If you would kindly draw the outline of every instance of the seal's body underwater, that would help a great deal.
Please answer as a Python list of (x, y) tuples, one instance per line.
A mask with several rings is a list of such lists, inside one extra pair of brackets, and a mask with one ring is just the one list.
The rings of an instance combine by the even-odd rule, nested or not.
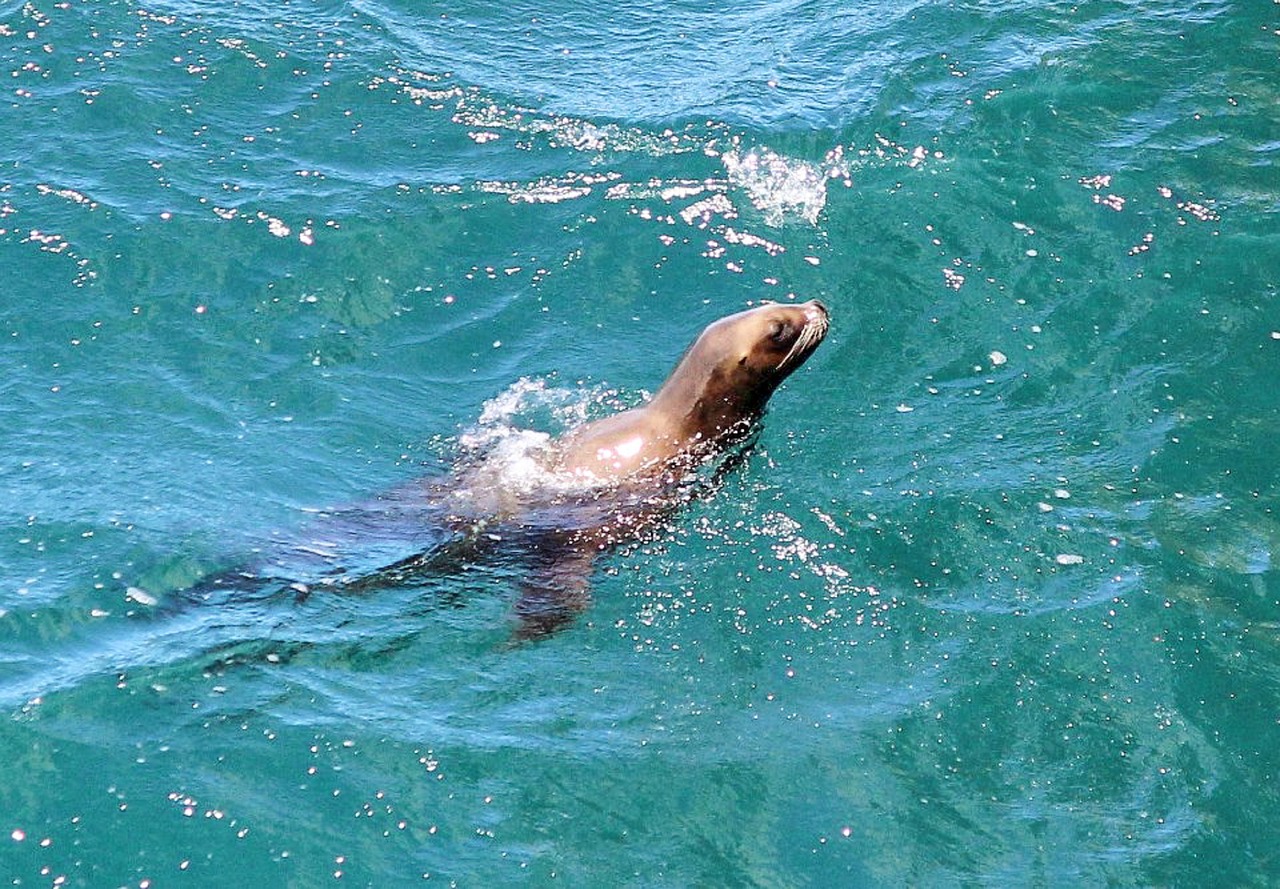
[[(321, 588), (354, 591), (383, 586), (426, 573), (446, 573), (481, 566), (496, 547), (515, 554), (524, 567), (517, 636), (528, 638), (552, 632), (584, 609), (589, 602), (588, 585), (594, 559), (602, 551), (638, 537), (658, 519), (689, 498), (690, 487), (750, 435), (776, 387), (809, 357), (827, 334), (830, 316), (817, 300), (801, 304), (767, 304), (725, 317), (709, 325), (688, 349), (654, 397), (644, 405), (582, 425), (526, 454), (519, 479), (513, 478), (511, 461), (491, 454), (445, 475), (412, 483), (360, 507), (323, 514), (306, 540), (260, 562), (253, 570), (212, 576), (188, 592), (195, 598), (208, 598), (213, 590), (278, 583), (304, 595)], [(382, 555), (364, 554), (361, 566), (350, 564), (342, 550), (364, 545)]]

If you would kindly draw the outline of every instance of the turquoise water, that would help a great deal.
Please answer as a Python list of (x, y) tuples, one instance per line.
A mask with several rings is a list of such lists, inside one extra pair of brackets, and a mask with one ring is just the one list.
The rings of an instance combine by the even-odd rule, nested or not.
[[(0, 337), (0, 750), (0, 876), (13, 885), (512, 885), (639, 886), (1270, 885), (1280, 878), (1280, 575), (1276, 572), (1280, 350), (1280, 7), (1271, 2), (625, 3), (610, 12), (575, 4), (33, 2), (0, 4)], [(755, 449), (714, 494), (596, 566), (592, 609), (571, 627), (534, 645), (509, 646), (518, 577), (501, 564), (359, 595), (166, 608), (175, 591), (306, 524), (313, 509), (357, 501), (447, 466), (475, 438), (639, 400), (706, 323), (756, 300), (814, 298), (832, 308), (830, 338), (776, 395)]]

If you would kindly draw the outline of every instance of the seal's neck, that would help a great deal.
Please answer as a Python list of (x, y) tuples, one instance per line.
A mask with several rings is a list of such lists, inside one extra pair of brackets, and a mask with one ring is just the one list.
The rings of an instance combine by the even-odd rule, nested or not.
[(712, 361), (700, 351), (696, 342), (651, 401), (649, 405), (672, 423), (671, 434), (683, 440), (713, 440), (740, 428), (744, 422), (754, 419), (762, 412), (772, 388), (762, 381), (754, 381), (750, 386), (730, 377), (734, 368), (726, 370), (722, 363)]

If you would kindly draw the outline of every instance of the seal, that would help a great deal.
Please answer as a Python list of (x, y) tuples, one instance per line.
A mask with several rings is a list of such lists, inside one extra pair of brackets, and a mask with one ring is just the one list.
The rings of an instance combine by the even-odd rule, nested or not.
[(651, 400), (645, 404), (571, 429), (557, 440), (533, 434), (532, 445), (514, 450), (497, 448), (440, 476), (416, 480), (362, 505), (318, 513), (306, 533), (283, 540), (251, 568), (212, 575), (186, 591), (186, 601), (206, 601), (226, 593), (276, 589), (306, 597), (320, 588), (352, 593), (488, 566), (521, 572), (516, 639), (531, 639), (552, 633), (588, 608), (590, 578), (598, 554), (642, 537), (659, 522), (704, 489), (751, 440), (772, 394), (815, 350), (829, 331), (829, 312), (818, 300), (797, 304), (765, 304), (713, 321), (690, 345)]

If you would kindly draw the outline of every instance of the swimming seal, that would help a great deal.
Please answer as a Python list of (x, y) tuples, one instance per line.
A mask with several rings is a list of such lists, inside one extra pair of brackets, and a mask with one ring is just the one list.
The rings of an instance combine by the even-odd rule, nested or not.
[(775, 389), (811, 355), (829, 331), (829, 313), (819, 301), (798, 304), (765, 304), (714, 321), (694, 340), (652, 399), (643, 405), (580, 426), (553, 440), (544, 439), (513, 461), (509, 454), (490, 453), (441, 477), (418, 480), (360, 506), (320, 513), (304, 539), (296, 538), (251, 569), (217, 574), (188, 591), (187, 599), (208, 600), (214, 591), (274, 584), (304, 597), (321, 588), (353, 592), (481, 566), (517, 562), (524, 567), (521, 594), (516, 604), (517, 639), (544, 636), (570, 621), (589, 605), (589, 582), (596, 556), (614, 546), (637, 539), (696, 492), (756, 430), (758, 421)]

